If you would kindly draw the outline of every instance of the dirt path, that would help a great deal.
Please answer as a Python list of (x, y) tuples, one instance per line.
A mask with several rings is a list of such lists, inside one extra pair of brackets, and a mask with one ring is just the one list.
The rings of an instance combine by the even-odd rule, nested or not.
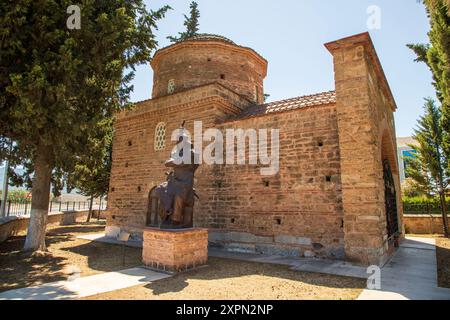
[[(88, 299), (355, 299), (365, 285), (365, 281), (360, 279), (294, 271), (285, 266), (246, 262), (214, 258), (210, 258), (207, 267), (142, 285), (93, 296)], [(43, 255), (31, 256), (20, 251), (24, 241), (24, 236), (13, 237), (0, 245), (0, 291), (3, 291), (46, 283), (64, 280), (74, 276), (85, 276), (126, 269), (141, 265), (141, 248), (126, 248), (124, 264), (121, 246), (88, 241), (76, 238), (77, 235), (102, 232), (105, 223), (92, 223), (61, 227), (51, 227), (48, 232), (47, 241), (49, 253)]]
[(286, 300), (309, 299), (356, 299), (365, 285), (365, 280), (360, 279), (294, 271), (285, 266), (246, 262), (213, 258), (209, 258), (208, 266), (190, 272), (179, 274), (170, 278), (156, 281), (146, 285), (142, 285), (89, 297), (86, 299), (102, 299), (113, 300), (130, 299), (147, 300), (152, 299), (177, 300), (181, 299), (194, 300), (204, 300), (219, 299), (230, 300), (234, 299), (253, 300), (266, 300), (279, 299)]

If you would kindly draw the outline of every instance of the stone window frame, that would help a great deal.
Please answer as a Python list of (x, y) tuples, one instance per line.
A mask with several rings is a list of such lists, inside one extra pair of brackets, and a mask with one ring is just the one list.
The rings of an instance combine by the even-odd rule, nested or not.
[(260, 89), (258, 85), (256, 83), (254, 93), (254, 98), (257, 103), (261, 103), (259, 101), (259, 91)]
[(166, 144), (165, 145), (166, 135), (166, 123), (164, 122), (160, 122), (156, 125), (155, 129), (154, 146), (154, 150), (158, 152), (158, 151), (162, 151), (165, 150)]

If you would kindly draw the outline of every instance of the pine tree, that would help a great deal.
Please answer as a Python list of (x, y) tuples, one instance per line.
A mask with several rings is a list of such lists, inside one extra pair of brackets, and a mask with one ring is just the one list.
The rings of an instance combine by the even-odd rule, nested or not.
[(443, 117), (442, 118), (442, 124), (444, 131), (444, 148), (450, 153), (450, 0), (424, 0), (424, 2), (430, 22), (431, 29), (428, 33), (430, 44), (422, 44), (408, 45), (417, 55), (416, 61), (425, 62), (432, 72), (433, 78), (433, 84), (436, 89), (437, 96), (441, 104)]
[(179, 37), (175, 37), (171, 36), (167, 37), (172, 43), (177, 43), (175, 42), (183, 41), (192, 37), (197, 34), (198, 34), (199, 28), (199, 23), (200, 13), (198, 9), (198, 5), (197, 2), (193, 1), (190, 5), (190, 16), (184, 15), (185, 20), (183, 25), (187, 28), (185, 32), (181, 32), (179, 33)]
[[(53, 1), (16, 0), (0, 2), (0, 136), (16, 142), (13, 153), (8, 155), (14, 165), (25, 163), (33, 173), (31, 215), (24, 250), (34, 251), (45, 250), (45, 233), (51, 182), (55, 176), (72, 171), (78, 160), (92, 151), (90, 140), (105, 131), (106, 122), (115, 112), (129, 106), (130, 81), (133, 77), (133, 70), (137, 64), (150, 62), (152, 52), (157, 46), (153, 32), (159, 19), (164, 16), (169, 7), (164, 7), (156, 11), (147, 11), (143, 0), (123, 0), (83, 1), (81, 8), (81, 30), (67, 28), (67, 9), (73, 2), (69, 0)], [(6, 156), (2, 150), (0, 157)]]
[(407, 165), (406, 172), (409, 177), (415, 181), (426, 194), (439, 197), (443, 222), (445, 236), (449, 237), (449, 232), (445, 194), (450, 182), (450, 173), (447, 166), (450, 156), (444, 149), (443, 134), (443, 130), (441, 126), (442, 115), (440, 109), (431, 98), (428, 98), (424, 107), (425, 111), (424, 115), (418, 120), (418, 126), (413, 137), (417, 141), (417, 145), (411, 145), (410, 147), (416, 149), (416, 157), (406, 159)]
[(74, 169), (68, 173), (65, 179), (69, 189), (77, 189), (79, 193), (90, 198), (90, 203), (87, 221), (88, 223), (92, 215), (92, 204), (94, 198), (103, 197), (108, 193), (110, 174), (112, 162), (113, 125), (112, 119), (106, 119), (107, 123), (102, 127), (105, 131), (89, 139), (89, 152), (78, 158)]

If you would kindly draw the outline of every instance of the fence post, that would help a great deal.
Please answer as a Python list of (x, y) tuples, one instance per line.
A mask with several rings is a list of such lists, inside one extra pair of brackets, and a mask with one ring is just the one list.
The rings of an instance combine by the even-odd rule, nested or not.
[(49, 211), (51, 214), (52, 210), (52, 201), (50, 201), (50, 209)]
[(28, 204), (26, 201), (25, 206), (25, 215), (27, 215)]
[(67, 200), (66, 205), (66, 212), (70, 211), (69, 210), (69, 203)]
[(9, 200), (8, 203), (8, 207), (7, 216), (11, 215), (10, 214), (11, 204), (11, 200)]

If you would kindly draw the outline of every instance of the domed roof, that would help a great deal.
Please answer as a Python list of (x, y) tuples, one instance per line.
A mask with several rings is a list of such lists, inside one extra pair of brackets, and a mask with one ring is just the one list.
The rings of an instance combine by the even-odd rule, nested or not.
[(220, 41), (236, 45), (233, 41), (223, 36), (214, 34), (208, 34), (204, 33), (206, 34), (197, 34), (187, 39), (186, 39), (182, 41)]
[(192, 46), (199, 47), (212, 45), (215, 46), (219, 45), (224, 46), (231, 46), (235, 47), (235, 50), (240, 50), (246, 54), (255, 58), (259, 63), (263, 65), (263, 69), (262, 75), (265, 77), (267, 73), (267, 60), (263, 58), (260, 54), (253, 49), (248, 47), (242, 46), (237, 44), (231, 40), (223, 36), (214, 34), (203, 33), (201, 34), (197, 34), (189, 38), (182, 40), (178, 40), (178, 41), (160, 49), (156, 50), (152, 60), (151, 64), (154, 69), (164, 55), (170, 52)]

